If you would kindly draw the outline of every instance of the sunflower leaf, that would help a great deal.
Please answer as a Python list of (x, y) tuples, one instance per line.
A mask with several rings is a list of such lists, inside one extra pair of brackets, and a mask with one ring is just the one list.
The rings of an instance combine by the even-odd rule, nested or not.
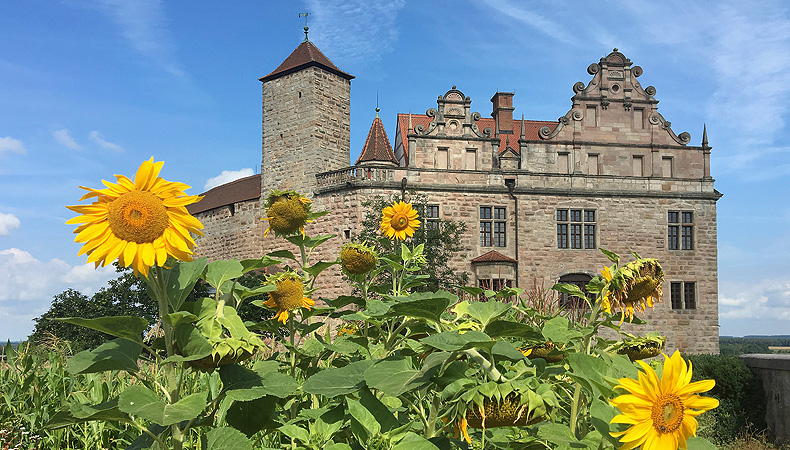
[(163, 270), (164, 276), (164, 280), (168, 301), (173, 311), (178, 311), (197, 282), (205, 271), (208, 264), (206, 256), (189, 262), (179, 262), (174, 264), (172, 268)]
[(105, 343), (93, 350), (85, 350), (75, 355), (67, 361), (66, 367), (70, 374), (94, 373), (113, 370), (124, 370), (130, 372), (135, 372), (139, 370), (137, 360), (142, 350), (141, 346), (125, 339), (118, 338)]
[(91, 319), (87, 319), (78, 317), (56, 318), (54, 320), (65, 322), (96, 330), (119, 338), (126, 339), (133, 342), (142, 343), (142, 333), (147, 329), (149, 324), (145, 319), (133, 316), (110, 316)]
[(240, 277), (243, 273), (244, 268), (240, 261), (233, 259), (235, 260), (220, 260), (214, 261), (207, 266), (205, 280), (213, 287), (219, 291), (225, 282)]
[(616, 264), (619, 264), (620, 258), (616, 253), (607, 250), (602, 248), (600, 248), (600, 250), (608, 259)]

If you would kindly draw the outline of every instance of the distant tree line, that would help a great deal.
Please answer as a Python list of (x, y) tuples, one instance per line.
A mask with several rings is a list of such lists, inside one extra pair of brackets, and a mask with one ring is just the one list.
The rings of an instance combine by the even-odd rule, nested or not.
[(790, 346), (790, 336), (776, 336), (772, 337), (720, 337), (720, 353), (723, 355), (732, 355), (737, 356), (742, 354), (755, 353), (773, 353), (768, 347), (775, 346), (785, 347)]

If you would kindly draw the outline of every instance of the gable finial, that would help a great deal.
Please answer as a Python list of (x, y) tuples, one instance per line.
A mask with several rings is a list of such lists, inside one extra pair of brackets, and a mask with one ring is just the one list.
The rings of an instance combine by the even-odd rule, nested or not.
[(703, 148), (708, 148), (708, 141), (706, 129), (706, 124), (703, 124), (703, 128), (702, 145)]
[(309, 29), (308, 24), (308, 20), (307, 18), (309, 14), (309, 12), (305, 12), (303, 13), (299, 13), (299, 18), (305, 17), (305, 22), (304, 31), (305, 37), (304, 42), (309, 42), (308, 35), (308, 31)]

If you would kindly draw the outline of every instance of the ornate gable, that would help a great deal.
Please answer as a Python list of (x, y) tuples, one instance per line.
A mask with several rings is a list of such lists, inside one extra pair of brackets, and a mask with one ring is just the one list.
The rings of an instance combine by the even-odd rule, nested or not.
[[(671, 124), (657, 110), (656, 89), (652, 86), (643, 87), (637, 79), (644, 72), (640, 66), (632, 66), (632, 62), (615, 48), (610, 54), (589, 66), (587, 72), (593, 77), (586, 85), (581, 81), (574, 84), (573, 108), (557, 120), (560, 124), (552, 130), (549, 126), (542, 127), (539, 132), (540, 138), (546, 140), (583, 140), (601, 141), (601, 137), (606, 137), (599, 131), (608, 130), (613, 143), (623, 139), (613, 135), (618, 132), (630, 132), (639, 135), (649, 143), (669, 145), (687, 145), (692, 137), (686, 132), (676, 135), (671, 128)], [(633, 140), (639, 140), (636, 135)]]
[(421, 124), (417, 124), (414, 128), (414, 133), (419, 136), (435, 136), (444, 137), (449, 135), (473, 138), (491, 138), (494, 132), (487, 126), (481, 133), (477, 123), (481, 117), (480, 112), (470, 112), (471, 99), (463, 94), (455, 85), (443, 95), (437, 98), (437, 108), (429, 108), (425, 114), (432, 119), (426, 128)]

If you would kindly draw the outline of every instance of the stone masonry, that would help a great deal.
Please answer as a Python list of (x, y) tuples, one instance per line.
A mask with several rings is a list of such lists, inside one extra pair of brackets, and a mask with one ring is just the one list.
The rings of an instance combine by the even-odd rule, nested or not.
[[(453, 262), (453, 269), (468, 272), (475, 286), (496, 281), (525, 288), (535, 285), (549, 287), (562, 279), (589, 279), (609, 262), (598, 248), (619, 252), (624, 262), (631, 261), (630, 251), (660, 260), (666, 275), (663, 301), (647, 314), (648, 327), (625, 327), (625, 331), (658, 331), (669, 336), (667, 351), (679, 350), (692, 353), (718, 353), (717, 252), (716, 202), (720, 196), (710, 175), (710, 149), (704, 132), (701, 146), (691, 146), (689, 133), (676, 134), (657, 110), (656, 88), (640, 86), (641, 69), (616, 50), (587, 68), (592, 80), (574, 84), (571, 109), (557, 121), (529, 121), (513, 118), (512, 93), (494, 93), (490, 119), (471, 110), (471, 100), (453, 85), (424, 115), (399, 113), (393, 149), (386, 143), (388, 158), (350, 167), (349, 152), (350, 75), (339, 70), (307, 40), (272, 73), (263, 78), (263, 118), (262, 175), (224, 185), (207, 192), (205, 200), (189, 209), (205, 224), (205, 236), (197, 240), (199, 253), (213, 258), (256, 258), (271, 250), (289, 247), (282, 239), (263, 238), (265, 212), (261, 206), (271, 188), (299, 190), (314, 200), (314, 210), (332, 211), (309, 226), (310, 234), (336, 234), (312, 260), (335, 260), (341, 245), (358, 234), (364, 212), (361, 203), (369, 197), (400, 192), (405, 181), (407, 190), (426, 194), (431, 205), (438, 205), (440, 219), (465, 222), (468, 230), (461, 243), (464, 249)], [(324, 273), (320, 294), (326, 297), (348, 292), (336, 267)]]

